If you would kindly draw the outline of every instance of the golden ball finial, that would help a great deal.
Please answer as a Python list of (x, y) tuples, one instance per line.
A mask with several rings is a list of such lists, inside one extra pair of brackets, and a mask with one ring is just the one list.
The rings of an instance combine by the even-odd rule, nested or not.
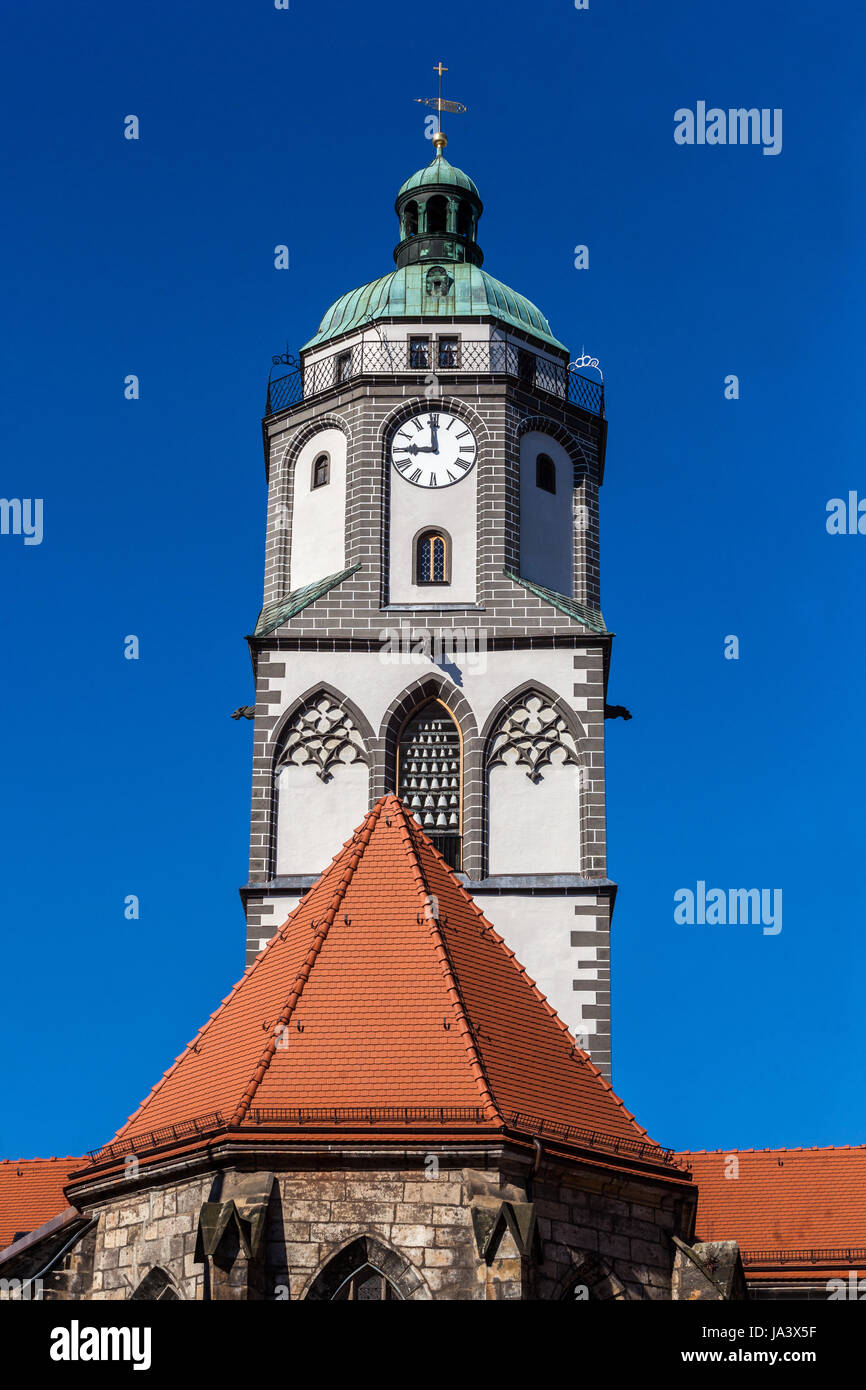
[(441, 155), (447, 143), (447, 138), (440, 129), (432, 136), (432, 142), (436, 151), (437, 157)]

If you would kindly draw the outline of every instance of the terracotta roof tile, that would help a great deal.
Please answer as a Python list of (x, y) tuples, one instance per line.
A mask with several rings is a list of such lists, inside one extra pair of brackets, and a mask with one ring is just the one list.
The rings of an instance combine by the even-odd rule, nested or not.
[[(827, 1264), (831, 1250), (866, 1249), (866, 1147), (842, 1147), (682, 1152), (677, 1157), (690, 1166), (699, 1189), (697, 1231), (699, 1239), (737, 1238), (748, 1265), (755, 1253), (790, 1255), (794, 1252), (826, 1252), (820, 1263)], [(726, 1177), (732, 1154), (736, 1156), (738, 1177)]]
[(75, 1157), (54, 1157), (46, 1159), (0, 1160), (0, 1249), (4, 1249), (18, 1236), (32, 1231), (61, 1213), (69, 1204), (62, 1193), (70, 1173), (86, 1161)]
[(528, 1120), (595, 1131), (662, 1156), (599, 1073), (395, 795), (382, 798), (235, 987), (117, 1135), (115, 1142), (138, 1140), (201, 1116), (217, 1115), (228, 1125), (252, 1125), (299, 1106), (315, 1112), (318, 1128), (327, 1121), (324, 1108), (416, 1107), (415, 1123), (437, 1106), (477, 1129), (529, 1128)]

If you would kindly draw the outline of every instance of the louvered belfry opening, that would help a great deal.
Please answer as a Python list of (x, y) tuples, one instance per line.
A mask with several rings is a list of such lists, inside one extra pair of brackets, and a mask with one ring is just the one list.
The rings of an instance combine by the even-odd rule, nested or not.
[(431, 701), (415, 712), (403, 728), (398, 747), (398, 795), (452, 868), (461, 868), (460, 806), (461, 788), (461, 751), (459, 731), (447, 709), (437, 701)]

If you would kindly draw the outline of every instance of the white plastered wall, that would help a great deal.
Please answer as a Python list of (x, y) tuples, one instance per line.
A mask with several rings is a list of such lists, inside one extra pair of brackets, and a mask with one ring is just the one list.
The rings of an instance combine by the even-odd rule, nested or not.
[(337, 764), (332, 767), (330, 780), (323, 782), (313, 764), (298, 766), (289, 764), (281, 768), (277, 777), (277, 836), (276, 875), (320, 874), (361, 822), (368, 808), (369, 769), (365, 763), (359, 762), (347, 765)]
[[(342, 570), (345, 566), (345, 528), (347, 439), (341, 429), (331, 428), (319, 432), (302, 447), (294, 464), (290, 590), (295, 590)], [(326, 485), (312, 489), (312, 467), (314, 459), (323, 452), (330, 456), (330, 480)]]
[[(573, 517), (574, 467), (569, 455), (558, 441), (538, 431), (528, 431), (520, 440), (520, 575), (560, 593), (572, 596), (574, 588), (574, 521)], [(542, 452), (553, 460), (556, 471), (556, 493), (552, 494), (536, 486), (536, 460)]]
[(269, 679), (268, 693), (279, 692), (279, 701), (271, 701), (271, 713), (278, 717), (292, 704), (301, 690), (309, 690), (322, 681), (352, 700), (377, 734), (388, 707), (409, 685), (435, 672), (454, 680), (472, 708), (479, 731), (483, 727), (495, 705), (515, 688), (536, 680), (556, 692), (584, 726), (589, 697), (601, 694), (594, 672), (590, 671), (591, 680), (581, 685), (581, 695), (573, 695), (574, 684), (582, 682), (582, 670), (575, 669), (573, 648), (533, 648), (489, 651), (477, 649), (457, 658), (443, 669), (422, 654), (408, 650), (414, 635), (451, 629), (455, 616), (447, 613), (440, 621), (434, 613), (419, 615), (382, 613), (382, 651), (293, 652), (286, 664), (286, 675)]
[[(571, 934), (576, 925), (585, 931), (596, 927), (596, 918), (583, 915), (578, 922), (574, 914), (574, 897), (515, 893), (477, 896), (476, 902), (575, 1037), (583, 1032), (592, 1053), (592, 1040), (598, 1029), (597, 1020), (583, 1017), (584, 1005), (596, 1005), (596, 958), (591, 948), (576, 949), (571, 943)], [(582, 897), (582, 904), (598, 900)]]
[[(468, 476), (446, 488), (422, 488), (409, 483), (391, 466), (389, 580), (389, 598), (392, 603), (476, 603), (476, 521), (477, 463)], [(451, 583), (444, 587), (413, 584), (413, 543), (419, 531), (442, 528), (451, 539)]]
[(538, 782), (530, 781), (525, 764), (510, 765), (500, 764), (490, 768), (488, 794), (489, 818), (489, 874), (580, 873), (580, 767), (570, 763), (554, 762), (541, 768)]

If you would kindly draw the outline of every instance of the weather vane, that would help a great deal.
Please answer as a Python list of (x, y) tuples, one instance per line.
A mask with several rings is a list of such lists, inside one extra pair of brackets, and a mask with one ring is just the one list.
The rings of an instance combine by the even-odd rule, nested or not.
[(442, 75), (449, 70), (440, 61), (433, 69), (438, 73), (439, 81), (438, 97), (434, 98), (415, 98), (417, 102), (433, 107), (437, 111), (438, 121), (438, 129), (433, 138), (433, 143), (439, 154), (448, 142), (442, 130), (442, 111), (453, 113), (464, 113), (467, 109), (465, 105), (459, 102), (442, 99)]

